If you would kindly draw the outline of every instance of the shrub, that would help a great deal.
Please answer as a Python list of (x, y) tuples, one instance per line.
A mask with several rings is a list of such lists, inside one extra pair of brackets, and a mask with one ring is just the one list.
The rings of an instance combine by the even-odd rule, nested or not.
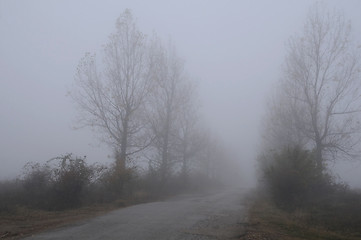
[(339, 230), (347, 232), (350, 231), (357, 231), (361, 234), (361, 194), (344, 187), (337, 186), (332, 193), (327, 196), (327, 198), (314, 204), (310, 209), (310, 216), (309, 223), (313, 225), (321, 225), (325, 226), (329, 229), (334, 230)]
[[(30, 207), (48, 210), (59, 210), (81, 206), (82, 200), (82, 196), (87, 187), (95, 176), (96, 168), (92, 166), (88, 166), (85, 161), (85, 157), (72, 157), (72, 154), (67, 154), (62, 156), (51, 159), (45, 164), (41, 165), (38, 163), (30, 163), (26, 164), (24, 173), (22, 179), (26, 200), (24, 200), (24, 204)], [(59, 161), (54, 164), (54, 160)]]
[(73, 208), (80, 206), (81, 202), (81, 197), (85, 189), (89, 184), (94, 174), (94, 169), (86, 164), (84, 156), (83, 158), (77, 157), (73, 158), (71, 153), (63, 156), (52, 159), (53, 160), (60, 160), (58, 167), (54, 168), (52, 172), (53, 176), (53, 186), (54, 208), (59, 209)]
[(51, 198), (52, 184), (52, 175), (50, 167), (47, 165), (40, 165), (39, 163), (35, 163), (29, 162), (24, 167), (23, 179), (22, 180), (24, 191), (24, 199), (23, 200), (25, 205), (35, 208), (46, 209), (50, 207), (52, 202)]
[(126, 168), (128, 169), (117, 168), (115, 164), (113, 164), (108, 168), (104, 168), (99, 177), (97, 182), (91, 186), (93, 187), (92, 195), (95, 202), (111, 202), (121, 198), (129, 197), (132, 194), (136, 178), (136, 172), (134, 168)]
[(325, 173), (316, 166), (316, 162), (313, 153), (298, 147), (283, 149), (280, 153), (276, 153), (269, 156), (265, 155), (261, 158), (261, 168), (264, 182), (272, 197), (279, 206), (287, 208), (293, 208), (305, 206), (313, 203), (326, 195), (330, 190), (332, 179), (329, 175)]
[(23, 188), (19, 182), (19, 181), (14, 180), (12, 181), (6, 181), (0, 182), (0, 215), (5, 214), (11, 214), (15, 213), (17, 205), (21, 202), (23, 195)]

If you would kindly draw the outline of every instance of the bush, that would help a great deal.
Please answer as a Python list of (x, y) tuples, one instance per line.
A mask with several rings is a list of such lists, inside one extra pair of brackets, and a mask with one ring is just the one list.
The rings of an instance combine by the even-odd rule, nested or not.
[(73, 158), (71, 153), (63, 156), (52, 159), (55, 160), (61, 160), (57, 167), (53, 169), (53, 198), (54, 196), (53, 204), (56, 209), (61, 209), (72, 208), (77, 207), (81, 205), (81, 197), (84, 192), (85, 188), (89, 185), (94, 174), (94, 169), (86, 164), (84, 156), (83, 158), (77, 157)]
[(276, 204), (282, 207), (291, 209), (304, 206), (311, 204), (327, 195), (331, 188), (332, 179), (329, 174), (325, 173), (316, 166), (316, 162), (313, 153), (298, 147), (285, 149), (279, 153), (272, 154), (271, 156), (263, 156), (261, 159), (261, 168), (264, 182), (272, 197)]
[(350, 231), (357, 231), (361, 233), (361, 194), (351, 190), (347, 188), (340, 188), (338, 186), (332, 194), (333, 195), (328, 195), (326, 199), (313, 205), (310, 209), (311, 216), (308, 222), (313, 225), (321, 225), (325, 226), (329, 229), (334, 230), (339, 230), (347, 232)]
[(287, 211), (300, 210), (305, 213), (303, 219), (307, 224), (314, 226), (322, 226), (327, 229), (347, 232), (352, 231), (360, 232), (361, 226), (361, 193), (350, 190), (347, 184), (337, 183), (333, 177), (324, 170), (320, 170), (316, 165), (313, 153), (296, 147), (291, 149), (289, 148), (277, 153), (269, 155), (265, 155), (260, 158), (261, 170), (263, 183), (276, 206)]
[(183, 175), (173, 175), (168, 178), (166, 182), (162, 182), (160, 176), (159, 172), (151, 168), (148, 172), (142, 173), (135, 168), (125, 168), (114, 164), (107, 166), (97, 164), (87, 165), (85, 157), (75, 157), (71, 154), (67, 154), (52, 159), (43, 164), (28, 162), (24, 167), (24, 171), (21, 177), (15, 181), (4, 183), (0, 183), (0, 214), (15, 212), (18, 206), (46, 210), (62, 210), (94, 204), (115, 202), (118, 206), (127, 204), (129, 202), (140, 202), (152, 200), (186, 191), (199, 191), (207, 185), (215, 185), (216, 182), (212, 181), (206, 176), (199, 173), (189, 175), (186, 180)]
[(50, 167), (47, 165), (41, 165), (38, 163), (34, 163), (30, 162), (25, 165), (24, 170), (23, 177), (22, 181), (24, 190), (24, 205), (35, 208), (46, 209), (50, 207), (52, 202), (51, 198), (52, 184), (52, 173)]
[(119, 199), (120, 198), (129, 198), (132, 194), (134, 190), (136, 182), (136, 173), (135, 168), (131, 168), (125, 169), (117, 168), (115, 164), (113, 164), (109, 167), (102, 167), (96, 182), (91, 185), (88, 193), (90, 198), (92, 202), (101, 203), (108, 203)]
[(23, 188), (19, 181), (13, 180), (15, 181), (8, 181), (0, 182), (0, 215), (3, 214), (14, 214), (16, 210), (17, 205), (21, 202), (23, 195)]
[[(59, 210), (77, 207), (81, 205), (82, 201), (82, 196), (87, 187), (95, 175), (96, 169), (92, 166), (88, 166), (85, 161), (85, 158), (76, 157), (72, 157), (72, 154), (67, 154), (63, 156), (54, 158), (43, 165), (37, 163), (29, 163), (25, 166), (25, 170), (22, 181), (23, 183), (26, 199), (24, 204), (30, 207), (47, 210)], [(50, 164), (55, 160), (60, 160), (53, 166)]]

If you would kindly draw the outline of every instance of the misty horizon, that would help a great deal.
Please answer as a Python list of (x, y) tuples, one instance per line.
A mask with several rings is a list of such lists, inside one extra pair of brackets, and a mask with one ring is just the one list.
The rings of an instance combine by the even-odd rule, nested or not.
[[(213, 134), (221, 139), (222, 144), (232, 157), (239, 168), (241, 179), (246, 185), (254, 185), (256, 178), (256, 158), (260, 151), (262, 124), (269, 99), (281, 75), (286, 51), (285, 46), (290, 37), (301, 30), (309, 8), (316, 1), (245, 1), (239, 2), (233, 1), (221, 2), (213, 1), (181, 2), (171, 3), (160, 1), (151, 2), (133, 1), (126, 2), (110, 1), (102, 2), (42, 1), (0, 1), (0, 77), (2, 84), (0, 91), (0, 108), (2, 112), (0, 120), (0, 160), (2, 164), (0, 172), (0, 180), (10, 179), (19, 176), (25, 163), (30, 161), (43, 163), (54, 157), (69, 153), (86, 157), (89, 162), (109, 163), (113, 161), (112, 150), (100, 141), (90, 129), (84, 128), (75, 130), (77, 110), (67, 93), (74, 87), (74, 78), (79, 61), (88, 52), (99, 54), (110, 35), (114, 31), (116, 18), (126, 9), (130, 9), (138, 24), (140, 30), (149, 36), (154, 32), (165, 42), (169, 40), (173, 42), (179, 55), (185, 62), (185, 68), (199, 91), (202, 118)], [(347, 18), (351, 20), (356, 41), (361, 42), (361, 17), (358, 11), (361, 6), (359, 1), (327, 1), (328, 7), (342, 10)], [(358, 174), (361, 166), (360, 162), (334, 164), (340, 177), (352, 186), (360, 187), (361, 183)]]

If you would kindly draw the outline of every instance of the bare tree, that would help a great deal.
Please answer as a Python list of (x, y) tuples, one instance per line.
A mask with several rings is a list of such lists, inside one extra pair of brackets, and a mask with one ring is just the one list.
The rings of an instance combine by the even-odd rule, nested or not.
[(170, 175), (173, 165), (177, 161), (175, 148), (176, 144), (176, 138), (178, 129), (176, 124), (182, 105), (182, 89), (184, 86), (184, 62), (176, 55), (174, 47), (164, 48), (161, 44), (157, 44), (157, 61), (155, 74), (156, 76), (156, 87), (153, 95), (152, 106), (153, 104), (150, 120), (152, 124), (152, 133), (154, 137), (154, 140), (152, 144), (155, 153), (151, 160), (152, 163), (159, 172), (161, 182), (164, 182)]
[(198, 112), (198, 105), (196, 99), (196, 95), (195, 86), (189, 82), (183, 89), (183, 93), (181, 98), (182, 104), (181, 102), (182, 107), (181, 107), (177, 121), (178, 130), (177, 133), (177, 147), (176, 149), (181, 167), (181, 174), (183, 178), (184, 183), (186, 183), (188, 179), (192, 166), (191, 166), (196, 160), (199, 156), (201, 151), (205, 146), (206, 138), (205, 132), (200, 124), (201, 124)]
[[(78, 66), (76, 77), (77, 89), (71, 93), (81, 112), (81, 123), (85, 126), (89, 126), (99, 131), (103, 140), (115, 149), (116, 161), (116, 166), (121, 169), (125, 168), (127, 158), (131, 155), (140, 151), (146, 147), (149, 143), (148, 139), (143, 136), (144, 128), (144, 117), (143, 115), (146, 101), (152, 86), (152, 78), (151, 74), (152, 64), (148, 55), (147, 44), (145, 35), (139, 31), (129, 10), (125, 10), (116, 21), (116, 29), (115, 33), (110, 35), (108, 43), (104, 47), (104, 64), (97, 64), (95, 55), (86, 54)], [(98, 67), (102, 69), (102, 71), (98, 71)]]
[(272, 151), (286, 147), (292, 147), (297, 146), (302, 147), (306, 147), (308, 140), (303, 134), (304, 124), (303, 118), (305, 109), (300, 107), (296, 99), (286, 94), (286, 90), (282, 84), (278, 86), (278, 87), (273, 96), (268, 101), (266, 116), (263, 123), (264, 128), (263, 131), (263, 148)]
[(218, 139), (218, 138), (211, 137), (208, 133), (208, 136), (204, 136), (204, 147), (203, 145), (202, 150), (200, 153), (201, 155), (199, 159), (200, 170), (203, 172), (208, 179), (216, 179), (217, 175), (217, 171), (218, 163), (222, 157), (221, 156), (221, 148)]
[(351, 30), (350, 23), (345, 20), (343, 15), (338, 12), (332, 13), (322, 10), (324, 6), (316, 5), (310, 12), (301, 35), (291, 38), (288, 47), (288, 54), (286, 58), (285, 73), (282, 82), (283, 94), (281, 111), (283, 115), (288, 117), (288, 125), (282, 126), (288, 128), (292, 127), (302, 139), (306, 139), (307, 146), (315, 150), (318, 167), (322, 169), (326, 160), (330, 160), (341, 154), (348, 157), (354, 157), (357, 152), (355, 145), (359, 143), (361, 130), (359, 119), (361, 110), (360, 87), (361, 82), (360, 73), (360, 60), (359, 51), (351, 40)]

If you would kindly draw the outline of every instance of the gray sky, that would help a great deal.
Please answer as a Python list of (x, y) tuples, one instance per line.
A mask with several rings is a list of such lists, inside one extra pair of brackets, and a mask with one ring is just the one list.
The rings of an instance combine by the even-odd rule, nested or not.
[[(308, 9), (316, 1), (312, 0), (242, 1), (136, 1), (132, 0), (114, 1), (28, 1), (0, 0), (0, 179), (16, 176), (27, 161), (35, 161), (44, 162), (52, 157), (71, 152), (78, 155), (87, 155), (90, 161), (109, 162), (107, 157), (110, 153), (106, 146), (101, 145), (89, 130), (72, 130), (77, 113), (69, 97), (65, 97), (68, 89), (72, 87), (76, 66), (85, 52), (99, 52), (113, 31), (116, 18), (127, 8), (131, 9), (142, 31), (149, 34), (155, 31), (165, 41), (170, 38), (174, 41), (180, 56), (185, 59), (188, 72), (198, 82), (204, 114), (211, 128), (218, 132), (240, 161), (246, 179), (250, 179), (258, 144), (260, 123), (267, 97), (270, 93), (272, 84), (280, 77), (285, 51), (285, 43), (292, 34), (301, 31)], [(337, 7), (344, 11), (347, 18), (351, 19), (355, 36), (360, 40), (361, 32), (361, 1), (355, 0), (343, 1), (327, 1), (330, 7)], [(340, 174), (353, 184), (357, 184), (361, 180), (355, 176), (361, 169), (360, 163), (344, 165), (340, 167)]]

